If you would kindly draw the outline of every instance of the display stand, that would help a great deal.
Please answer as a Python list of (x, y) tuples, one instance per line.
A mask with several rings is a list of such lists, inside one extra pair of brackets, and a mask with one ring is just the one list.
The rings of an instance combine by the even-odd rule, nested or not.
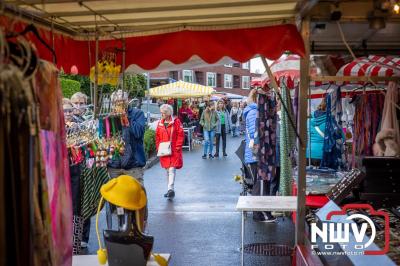
[(237, 203), (236, 210), (241, 212), (242, 216), (241, 239), (241, 265), (244, 266), (244, 247), (245, 225), (245, 212), (250, 211), (296, 211), (297, 205), (297, 196), (240, 196)]
[(186, 128), (182, 129), (184, 130), (185, 138), (185, 143), (187, 140), (187, 145), (184, 145), (183, 148), (187, 148), (190, 152), (191, 151), (193, 147), (192, 142), (193, 138), (193, 134), (196, 127), (194, 126)]
[[(77, 256), (73, 256), (72, 265), (73, 266), (98, 266), (99, 264), (97, 257), (97, 255), (81, 255)], [(159, 266), (157, 262), (155, 261), (153, 256), (151, 254), (151, 256), (148, 262), (147, 261), (147, 266)], [(169, 262), (171, 255), (169, 254), (159, 254)], [(108, 263), (104, 265), (106, 266), (109, 264)]]

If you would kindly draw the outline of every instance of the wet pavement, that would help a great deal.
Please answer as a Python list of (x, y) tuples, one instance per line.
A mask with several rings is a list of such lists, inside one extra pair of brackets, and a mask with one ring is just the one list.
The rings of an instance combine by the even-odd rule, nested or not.
[[(227, 149), (228, 157), (216, 159), (202, 159), (202, 147), (196, 147), (192, 152), (184, 151), (184, 168), (177, 171), (175, 186), (176, 198), (172, 201), (166, 200), (163, 196), (167, 189), (166, 172), (158, 164), (145, 171), (145, 185), (147, 190), (149, 203), (149, 221), (147, 233), (155, 237), (154, 251), (161, 253), (171, 253), (170, 265), (183, 266), (189, 265), (194, 266), (214, 265), (221, 266), (240, 265), (240, 246), (241, 218), (240, 213), (235, 210), (236, 203), (241, 190), (240, 184), (234, 181), (234, 175), (240, 174), (241, 162), (234, 153), (240, 143), (240, 139), (228, 137)], [(253, 243), (257, 242), (286, 244), (292, 246), (294, 242), (294, 224), (287, 218), (279, 218), (279, 222), (275, 224), (265, 224), (253, 222), (249, 213), (246, 223), (246, 236), (245, 243)], [(245, 265), (291, 265), (290, 257), (267, 257), (245, 254)], [(90, 237), (88, 253), (96, 254), (97, 247), (94, 223), (92, 218), (92, 231)], [(100, 220), (100, 228), (105, 228), (104, 210)]]

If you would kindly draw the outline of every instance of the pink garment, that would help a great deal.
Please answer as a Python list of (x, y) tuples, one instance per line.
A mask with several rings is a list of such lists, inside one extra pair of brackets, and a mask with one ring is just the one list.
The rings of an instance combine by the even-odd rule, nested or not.
[(385, 98), (384, 107), (382, 115), (382, 120), (381, 127), (380, 131), (387, 129), (392, 129), (394, 130), (396, 134), (396, 138), (395, 139), (398, 144), (400, 144), (400, 133), (399, 128), (396, 111), (396, 104), (398, 103), (399, 89), (398, 84), (394, 82), (390, 81), (392, 82), (389, 82)]
[(59, 266), (72, 266), (72, 237), (73, 233), (72, 202), (68, 155), (66, 144), (66, 138), (64, 118), (61, 101), (61, 90), (58, 77), (58, 73), (52, 64), (45, 62), (41, 62), (40, 74), (46, 83), (38, 83), (38, 91), (40, 92), (42, 88), (48, 86), (47, 90), (53, 91), (51, 99), (43, 99), (40, 106), (52, 100), (53, 104), (48, 106), (49, 108), (42, 112), (45, 117), (50, 115), (47, 112), (58, 118), (56, 120), (52, 119), (48, 120), (48, 126), (40, 131), (40, 137), (42, 156), (42, 164), (44, 167), (44, 175), (47, 181), (48, 189), (48, 196), (50, 209), (53, 246), (51, 249), (52, 257), (52, 264)]
[(40, 135), (43, 164), (45, 167), (45, 172), (48, 188), (48, 195), (51, 217), (51, 222), (53, 245), (52, 251), (53, 259), (53, 265), (68, 266), (72, 264), (72, 217), (72, 203), (70, 187), (70, 180), (66, 146), (62, 141), (61, 136), (56, 134), (55, 132), (41, 130)]

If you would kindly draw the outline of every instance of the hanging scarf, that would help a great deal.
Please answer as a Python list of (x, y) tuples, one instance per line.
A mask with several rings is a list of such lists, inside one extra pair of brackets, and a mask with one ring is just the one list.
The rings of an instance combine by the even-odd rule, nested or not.
[(277, 121), (276, 106), (276, 101), (274, 96), (259, 95), (258, 102), (258, 130), (259, 140), (258, 159), (259, 157), (258, 166), (258, 177), (263, 180), (270, 180), (275, 177), (276, 161), (276, 125)]
[(282, 108), (282, 112), (280, 130), (280, 153), (281, 157), (280, 182), (280, 195), (285, 196), (291, 195), (292, 183), (292, 165), (290, 156), (292, 151), (295, 147), (295, 143), (296, 137), (295, 132), (290, 122), (290, 119), (294, 120), (293, 108), (292, 106), (289, 89), (285, 85), (284, 83), (280, 83), (282, 84), (281, 92), (282, 98), (282, 102), (287, 108), (287, 112), (285, 108)]
[(352, 167), (356, 167), (360, 165), (360, 160), (357, 159), (361, 156), (369, 156), (373, 155), (372, 149), (381, 121), (382, 113), (384, 102), (384, 95), (380, 94), (367, 94), (363, 95), (359, 95), (354, 102), (355, 106), (354, 126), (353, 133)]
[[(332, 100), (331, 102), (332, 95), (328, 94), (326, 97), (326, 125), (324, 134), (323, 157), (322, 155), (321, 167), (326, 167), (331, 168), (336, 170), (343, 167), (343, 163), (342, 156), (344, 153), (344, 146), (343, 148), (344, 140), (343, 131), (341, 127), (340, 127), (332, 114)], [(340, 101), (340, 96), (335, 98)], [(337, 110), (336, 106), (334, 109)]]

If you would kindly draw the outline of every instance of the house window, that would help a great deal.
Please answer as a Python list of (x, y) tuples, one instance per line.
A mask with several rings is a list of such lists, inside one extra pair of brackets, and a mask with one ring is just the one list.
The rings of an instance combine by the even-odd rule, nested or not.
[(236, 75), (234, 75), (233, 78), (233, 88), (239, 88), (240, 90), (241, 86), (241, 80), (240, 76)]
[(222, 74), (218, 73), (217, 76), (217, 86), (218, 88), (222, 88)]
[(245, 62), (247, 63), (243, 63), (242, 66), (243, 69), (250, 69), (250, 62)]
[(245, 89), (250, 89), (250, 77), (248, 76), (242, 76), (242, 88)]
[(169, 78), (174, 80), (177, 81), (178, 81), (179, 78), (178, 71), (170, 71), (169, 74)]
[(233, 66), (233, 64), (224, 64), (225, 67), (229, 67), (232, 68)]
[(238, 61), (237, 63), (233, 63), (233, 67), (238, 67), (239, 69), (241, 65)]
[(199, 71), (195, 71), (195, 83), (203, 85), (205, 84), (204, 77), (204, 72)]
[(216, 73), (208, 72), (207, 73), (207, 86), (216, 87)]
[(183, 70), (183, 79), (186, 83), (187, 82), (193, 83), (193, 71), (191, 70)]
[(225, 74), (224, 77), (224, 87), (227, 88), (232, 88), (233, 79), (232, 75), (228, 74)]

